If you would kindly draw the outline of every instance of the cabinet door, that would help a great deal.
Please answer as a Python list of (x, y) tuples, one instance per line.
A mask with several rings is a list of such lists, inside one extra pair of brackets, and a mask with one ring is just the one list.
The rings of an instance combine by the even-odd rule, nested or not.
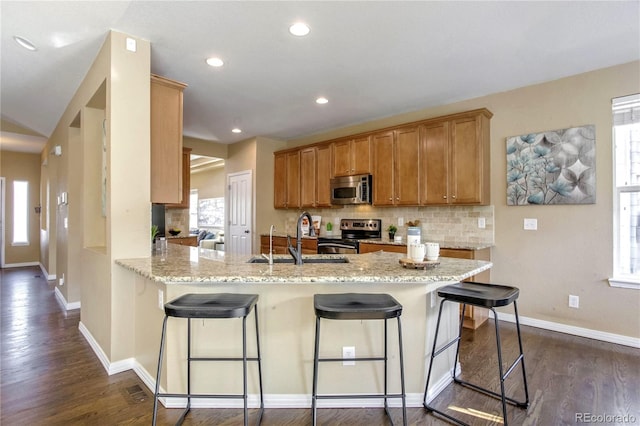
[(421, 195), (420, 200), (422, 205), (435, 205), (448, 203), (448, 141), (449, 137), (448, 126), (448, 122), (442, 122), (436, 124), (425, 126), (423, 130), (420, 176)]
[(325, 145), (316, 147), (316, 207), (331, 207), (331, 200), (330, 179), (332, 178), (331, 169), (331, 145)]
[(373, 157), (374, 161), (373, 168), (373, 205), (394, 205), (394, 151), (393, 147), (394, 133), (391, 131), (374, 135), (372, 139), (373, 145)]
[(286, 208), (287, 198), (287, 175), (286, 171), (287, 167), (287, 159), (286, 154), (274, 154), (274, 208)]
[(287, 153), (286, 163), (287, 163), (286, 171), (287, 175), (287, 197), (286, 208), (296, 208), (300, 207), (300, 151), (295, 151)]
[(349, 176), (351, 173), (351, 151), (350, 147), (351, 145), (349, 140), (341, 140), (333, 143), (334, 155), (334, 163), (333, 171), (335, 176)]
[(183, 119), (183, 89), (187, 86), (152, 74), (150, 90), (150, 132), (151, 180), (150, 197), (152, 203), (181, 203), (182, 199), (182, 141)]
[(358, 138), (351, 141), (351, 175), (367, 174), (371, 173), (371, 147), (370, 136)]
[(473, 204), (482, 202), (482, 155), (478, 122), (479, 118), (471, 117), (451, 121), (449, 186), (450, 185), (451, 204)]
[(420, 130), (418, 126), (401, 129), (395, 131), (394, 152), (395, 158), (394, 169), (395, 197), (394, 204), (399, 205), (419, 205), (419, 199), (420, 140)]
[(316, 148), (313, 147), (300, 150), (300, 199), (302, 207), (316, 207)]

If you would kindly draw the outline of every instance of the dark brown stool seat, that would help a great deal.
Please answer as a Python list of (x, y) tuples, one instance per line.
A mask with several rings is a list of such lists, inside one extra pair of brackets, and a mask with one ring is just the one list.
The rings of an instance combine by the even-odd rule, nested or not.
[[(324, 399), (384, 398), (384, 409), (392, 424), (394, 424), (388, 408), (388, 398), (402, 398), (403, 425), (407, 425), (402, 336), (400, 316), (402, 312), (402, 306), (391, 295), (384, 294), (344, 293), (342, 294), (314, 294), (314, 306), (316, 318), (312, 403), (312, 422), (314, 426), (317, 422), (317, 399)], [(384, 357), (337, 358), (319, 358), (320, 330), (320, 318), (334, 320), (384, 320)], [(330, 362), (355, 361), (384, 361), (384, 393), (378, 394), (318, 395), (317, 390), (319, 362)], [(389, 394), (387, 387), (387, 319), (397, 318), (398, 332), (401, 393), (395, 394)]]
[[(439, 310), (435, 334), (423, 399), (424, 406), (427, 410), (438, 414), (449, 420), (461, 425), (467, 425), (464, 422), (441, 410), (437, 409), (427, 402), (428, 389), (431, 376), (434, 359), (453, 344), (457, 344), (454, 365), (458, 364), (464, 314), (467, 305), (477, 306), (490, 309), (494, 315), (500, 383), (500, 393), (460, 379), (455, 374), (455, 368), (452, 369), (453, 382), (491, 396), (499, 398), (502, 404), (503, 424), (507, 426), (507, 402), (526, 409), (529, 405), (529, 398), (519, 320), (516, 301), (519, 295), (519, 289), (515, 287), (492, 284), (469, 282), (461, 282), (440, 288), (437, 292), (442, 299)], [(519, 347), (519, 354), (515, 361), (506, 369), (503, 366), (498, 316), (494, 308), (510, 305), (514, 305), (516, 327)], [(443, 307), (446, 302), (460, 303), (462, 306), (458, 336), (438, 349), (436, 349)], [(505, 380), (518, 364), (521, 364), (525, 401), (518, 401), (505, 395)]]
[[(244, 399), (244, 425), (248, 426), (247, 361), (256, 361), (258, 366), (258, 372), (260, 399), (260, 408), (256, 424), (260, 424), (264, 408), (258, 319), (257, 304), (259, 295), (253, 294), (219, 293), (217, 294), (186, 294), (164, 304), (165, 315), (163, 323), (154, 397), (153, 417), (152, 424), (156, 425), (158, 402), (159, 397), (187, 397), (187, 406), (176, 424), (181, 424), (190, 410), (192, 397), (207, 398)], [(242, 334), (243, 352), (242, 357), (191, 357), (191, 319), (230, 319), (232, 318), (242, 318)], [(160, 393), (159, 390), (166, 335), (166, 325), (169, 317), (182, 318), (187, 318), (187, 393)], [(203, 361), (243, 361), (243, 394), (191, 394), (191, 362), (200, 362)], [(246, 328), (246, 318), (253, 310), (255, 318), (256, 343), (257, 357), (247, 357)]]

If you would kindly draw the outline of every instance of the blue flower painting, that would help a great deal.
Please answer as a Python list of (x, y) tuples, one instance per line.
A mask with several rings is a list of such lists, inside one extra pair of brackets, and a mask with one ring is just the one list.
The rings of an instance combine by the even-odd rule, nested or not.
[(596, 165), (595, 144), (595, 125), (587, 125), (579, 127), (511, 137), (507, 138), (506, 144), (507, 156), (507, 205), (560, 204), (595, 204)]

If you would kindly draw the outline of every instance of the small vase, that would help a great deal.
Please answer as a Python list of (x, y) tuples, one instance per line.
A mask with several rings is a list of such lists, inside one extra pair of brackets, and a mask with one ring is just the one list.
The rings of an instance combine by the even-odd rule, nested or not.
[(396, 233), (389, 232), (388, 235), (390, 240), (394, 240), (395, 234)]

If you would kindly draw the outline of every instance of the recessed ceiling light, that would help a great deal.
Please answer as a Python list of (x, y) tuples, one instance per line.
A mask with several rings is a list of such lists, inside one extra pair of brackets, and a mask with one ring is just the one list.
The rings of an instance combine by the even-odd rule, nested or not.
[(239, 128), (236, 127), (232, 129), (232, 133), (236, 133), (237, 134), (242, 132), (243, 131)]
[(30, 41), (25, 38), (18, 36), (13, 36), (14, 39), (19, 45), (28, 50), (33, 51), (37, 50), (36, 46)]
[(213, 67), (220, 67), (224, 65), (224, 61), (221, 59), (217, 57), (211, 57), (213, 58), (209, 58), (206, 60), (207, 64)]
[(292, 25), (289, 28), (290, 33), (297, 36), (304, 36), (310, 33), (310, 28), (305, 24), (300, 22)]
[(320, 97), (316, 99), (316, 103), (320, 104), (324, 104), (328, 103), (328, 99), (324, 97)]

